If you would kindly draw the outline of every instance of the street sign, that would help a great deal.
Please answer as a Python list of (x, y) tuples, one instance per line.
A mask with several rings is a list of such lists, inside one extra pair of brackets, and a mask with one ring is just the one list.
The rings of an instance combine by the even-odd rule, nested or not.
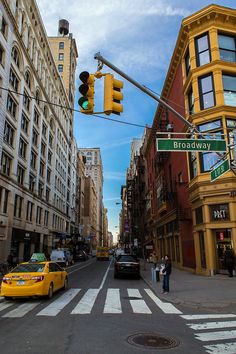
[(229, 160), (227, 160), (229, 159), (225, 160), (219, 165), (211, 171), (211, 182), (213, 182), (215, 180), (230, 169)]
[(222, 139), (217, 140), (209, 139), (170, 139), (158, 138), (156, 139), (157, 151), (205, 151), (212, 152), (210, 151), (219, 152), (225, 152), (226, 150), (226, 141)]

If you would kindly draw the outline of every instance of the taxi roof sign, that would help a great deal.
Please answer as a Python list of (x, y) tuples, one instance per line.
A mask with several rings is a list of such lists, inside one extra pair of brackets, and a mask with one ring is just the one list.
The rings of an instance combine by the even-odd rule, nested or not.
[(42, 262), (47, 261), (46, 257), (44, 253), (33, 253), (33, 254), (30, 259), (31, 262)]

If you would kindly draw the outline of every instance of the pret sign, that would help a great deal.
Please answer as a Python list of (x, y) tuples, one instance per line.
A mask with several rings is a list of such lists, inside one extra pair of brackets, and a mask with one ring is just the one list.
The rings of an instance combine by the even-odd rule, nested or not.
[(225, 160), (219, 165), (211, 171), (211, 182), (215, 181), (215, 180), (230, 169), (230, 166), (228, 158), (227, 160)]
[(222, 139), (217, 140), (209, 139), (171, 139), (157, 138), (156, 141), (157, 151), (205, 151), (212, 152), (210, 151), (219, 152), (225, 152), (226, 150), (226, 141)]

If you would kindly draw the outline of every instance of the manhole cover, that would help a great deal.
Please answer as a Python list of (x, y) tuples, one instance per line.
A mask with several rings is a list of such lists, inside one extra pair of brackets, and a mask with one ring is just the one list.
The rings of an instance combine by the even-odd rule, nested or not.
[(127, 340), (129, 344), (135, 345), (139, 347), (143, 347), (153, 349), (159, 348), (164, 349), (170, 349), (175, 347), (179, 345), (179, 341), (173, 338), (165, 336), (161, 334), (155, 333), (142, 333), (140, 334), (135, 334), (128, 337)]

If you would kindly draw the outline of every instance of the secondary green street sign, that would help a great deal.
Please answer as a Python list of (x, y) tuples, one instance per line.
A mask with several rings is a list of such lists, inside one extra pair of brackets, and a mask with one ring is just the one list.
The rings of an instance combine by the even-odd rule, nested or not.
[(226, 161), (225, 159), (222, 163), (212, 170), (210, 174), (211, 178), (211, 182), (215, 181), (215, 180), (230, 169), (230, 166), (228, 158)]
[(211, 139), (172, 139), (157, 138), (156, 141), (157, 151), (196, 151), (221, 152), (225, 152), (227, 148), (226, 143), (226, 141), (222, 139), (215, 140)]

